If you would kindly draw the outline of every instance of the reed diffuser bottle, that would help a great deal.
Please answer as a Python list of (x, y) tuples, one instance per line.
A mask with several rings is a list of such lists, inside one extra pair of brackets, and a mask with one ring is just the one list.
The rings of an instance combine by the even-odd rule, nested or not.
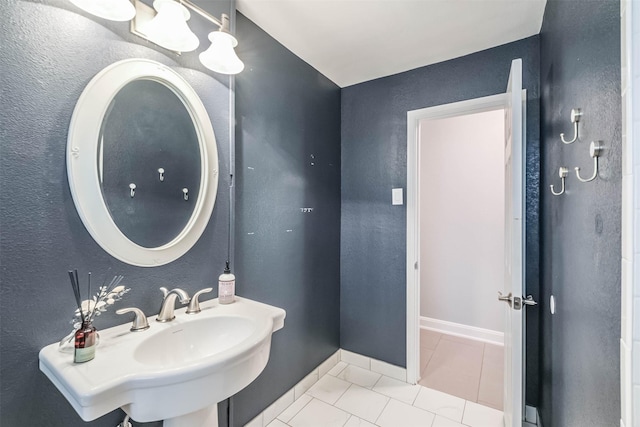
[(84, 319), (79, 329), (75, 333), (75, 339), (74, 362), (77, 363), (82, 363), (94, 359), (96, 347), (96, 338), (97, 332), (95, 327), (94, 327), (89, 319)]
[(59, 350), (66, 352), (72, 340), (74, 343), (74, 363), (82, 363), (94, 359), (96, 349), (99, 339), (98, 333), (92, 323), (95, 317), (106, 311), (108, 307), (121, 299), (123, 295), (131, 290), (119, 285), (124, 278), (122, 275), (115, 275), (109, 284), (105, 285), (107, 279), (98, 289), (98, 291), (92, 298), (91, 293), (91, 272), (88, 273), (87, 294), (87, 299), (82, 302), (80, 288), (80, 283), (77, 269), (68, 272), (77, 307), (77, 309), (73, 317), (74, 330), (68, 335), (60, 341)]

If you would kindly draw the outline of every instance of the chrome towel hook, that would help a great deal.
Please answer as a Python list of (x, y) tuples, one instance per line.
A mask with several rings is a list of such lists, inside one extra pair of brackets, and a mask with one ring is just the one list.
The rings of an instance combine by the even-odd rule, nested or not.
[(593, 180), (597, 177), (598, 171), (598, 159), (603, 149), (603, 147), (600, 141), (592, 141), (590, 145), (590, 155), (594, 160), (594, 171), (591, 177), (586, 179), (581, 177), (579, 172), (580, 168), (575, 166), (576, 175), (578, 179), (582, 182), (588, 182)]
[(568, 175), (569, 171), (567, 167), (560, 167), (558, 173), (558, 174), (561, 179), (561, 190), (558, 192), (554, 191), (554, 184), (550, 185), (550, 188), (553, 195), (557, 196), (562, 195), (565, 191), (565, 179)]
[(157, 169), (159, 176), (159, 181), (162, 182), (164, 181), (164, 175), (165, 171), (164, 168), (159, 168)]
[(570, 144), (576, 141), (578, 137), (578, 124), (580, 120), (580, 119), (583, 114), (580, 109), (572, 109), (571, 112), (571, 121), (574, 125), (574, 138), (569, 141), (565, 140), (564, 135), (566, 134), (562, 133), (560, 135), (561, 139), (564, 144)]
[(188, 188), (184, 188), (182, 189), (183, 195), (183, 197), (185, 201), (188, 201), (189, 197), (188, 192), (189, 192)]
[(132, 199), (135, 195), (136, 185), (135, 183), (131, 183), (129, 184), (130, 192), (130, 196)]

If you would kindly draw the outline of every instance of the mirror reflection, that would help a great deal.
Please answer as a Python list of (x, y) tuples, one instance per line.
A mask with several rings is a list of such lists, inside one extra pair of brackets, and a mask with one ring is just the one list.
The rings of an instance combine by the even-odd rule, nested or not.
[(145, 248), (155, 248), (169, 243), (179, 235), (188, 223), (194, 211), (200, 190), (201, 174), (201, 156), (197, 132), (192, 117), (181, 99), (168, 87), (157, 81), (145, 79), (130, 81), (118, 91), (108, 108), (103, 120), (99, 136), (98, 153), (98, 172), (104, 200), (115, 224), (129, 240)]

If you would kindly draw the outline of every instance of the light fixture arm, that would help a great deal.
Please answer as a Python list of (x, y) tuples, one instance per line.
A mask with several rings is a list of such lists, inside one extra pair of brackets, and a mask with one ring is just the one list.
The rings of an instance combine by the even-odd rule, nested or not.
[(228, 14), (223, 13), (220, 20), (210, 14), (200, 7), (193, 3), (189, 0), (180, 0), (179, 3), (193, 11), (209, 21), (217, 25), (221, 30), (230, 33), (229, 29), (230, 27), (229, 22), (230, 22)]

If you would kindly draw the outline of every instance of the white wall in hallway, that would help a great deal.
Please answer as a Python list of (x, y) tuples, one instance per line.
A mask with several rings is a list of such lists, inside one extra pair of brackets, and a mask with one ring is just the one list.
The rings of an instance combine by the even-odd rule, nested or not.
[(420, 248), (421, 316), (496, 331), (503, 332), (503, 312), (496, 300), (497, 292), (502, 289), (504, 268), (504, 109), (448, 118), (431, 120), (425, 119), (420, 122), (419, 165), (420, 205)]

